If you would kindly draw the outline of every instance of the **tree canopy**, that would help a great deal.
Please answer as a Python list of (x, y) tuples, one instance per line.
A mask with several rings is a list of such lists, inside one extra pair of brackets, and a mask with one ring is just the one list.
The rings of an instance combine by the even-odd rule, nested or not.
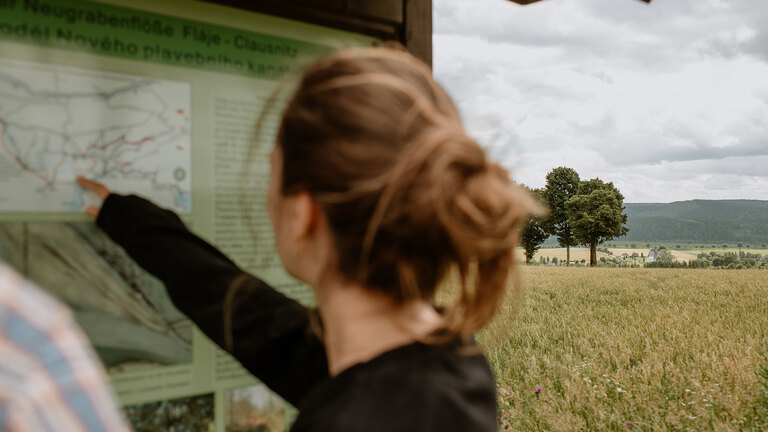
[[(541, 217), (530, 216), (528, 220), (521, 230), (520, 239), (521, 246), (524, 248), (524, 252), (526, 263), (529, 263), (542, 243), (549, 237), (549, 233), (548, 233)], [(526, 191), (532, 194), (537, 200), (542, 201), (542, 197), (543, 193), (542, 189), (532, 189), (525, 187)]]
[(626, 226), (627, 216), (624, 212), (623, 201), (624, 197), (612, 182), (606, 183), (596, 178), (586, 181), (580, 182), (577, 193), (565, 203), (565, 210), (567, 221), (576, 241), (580, 244), (589, 245), (590, 249), (590, 265), (596, 265), (596, 246), (608, 240), (625, 235), (628, 231)]
[(612, 182), (606, 183), (598, 178), (582, 181), (575, 170), (565, 167), (556, 167), (546, 175), (546, 187), (539, 189), (524, 188), (534, 195), (549, 208), (549, 214), (545, 219), (530, 217), (520, 232), (520, 244), (525, 249), (526, 264), (530, 262), (536, 252), (549, 235), (555, 235), (559, 244), (566, 248), (566, 265), (570, 264), (570, 247), (579, 244), (588, 245), (590, 249), (590, 265), (594, 266), (597, 262), (596, 256), (597, 246), (608, 240), (625, 235), (629, 231), (626, 225), (627, 217), (623, 203), (624, 197)]
[(570, 246), (575, 245), (576, 243), (566, 209), (566, 202), (576, 195), (578, 191), (580, 180), (578, 173), (573, 169), (565, 167), (557, 167), (546, 175), (546, 185), (543, 191), (543, 198), (550, 210), (550, 215), (545, 224), (547, 231), (556, 236), (559, 244), (567, 249), (567, 264), (570, 264)]

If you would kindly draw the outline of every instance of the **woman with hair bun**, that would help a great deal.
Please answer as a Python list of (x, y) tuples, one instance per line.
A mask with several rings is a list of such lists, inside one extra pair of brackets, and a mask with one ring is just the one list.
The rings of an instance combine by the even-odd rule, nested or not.
[[(516, 275), (514, 252), (520, 225), (536, 205), (511, 181), (506, 170), (489, 160), (480, 146), (466, 135), (453, 102), (432, 77), (428, 67), (407, 53), (381, 48), (345, 49), (316, 62), (307, 69), (285, 110), (272, 155), (268, 207), (280, 260), (291, 275), (313, 287), (318, 307), (312, 311), (272, 289), (257, 277), (244, 272), (220, 252), (188, 231), (176, 215), (137, 197), (111, 194), (104, 185), (80, 178), (79, 183), (105, 200), (101, 209), (87, 209), (101, 227), (141, 265), (164, 282), (172, 299), (212, 340), (223, 347), (269, 387), (300, 410), (291, 431), (496, 431), (495, 381), (486, 360), (471, 335), (489, 321), (503, 297), (509, 278)], [(434, 304), (437, 289), (450, 270), (457, 269), (461, 282), (457, 303), (437, 311)]]

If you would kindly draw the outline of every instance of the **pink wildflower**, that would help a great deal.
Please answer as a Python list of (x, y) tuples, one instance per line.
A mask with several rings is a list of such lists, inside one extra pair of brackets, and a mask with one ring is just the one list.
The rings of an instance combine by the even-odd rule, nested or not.
[(536, 393), (540, 393), (543, 389), (541, 386), (536, 386)]

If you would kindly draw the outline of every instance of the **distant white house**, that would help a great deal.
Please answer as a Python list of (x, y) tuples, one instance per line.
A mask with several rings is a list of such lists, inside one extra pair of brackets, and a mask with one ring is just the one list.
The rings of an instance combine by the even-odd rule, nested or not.
[(623, 259), (626, 259), (630, 257), (631, 256), (627, 253), (622, 253), (620, 257)]
[(658, 248), (654, 248), (654, 250), (649, 251), (649, 252), (646, 258), (646, 262), (651, 262), (655, 261), (658, 256), (659, 253)]

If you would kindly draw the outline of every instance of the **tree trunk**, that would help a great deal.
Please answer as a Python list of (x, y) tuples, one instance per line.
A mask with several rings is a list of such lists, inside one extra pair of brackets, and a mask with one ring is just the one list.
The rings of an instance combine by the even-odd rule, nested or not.
[(527, 266), (530, 262), (530, 259), (528, 255), (526, 253), (525, 256), (525, 262)]
[(596, 266), (597, 261), (596, 252), (597, 242), (593, 240), (590, 245), (590, 266), (592, 267)]
[(567, 250), (567, 255), (566, 266), (569, 266), (570, 264), (570, 245), (568, 245), (566, 246)]

